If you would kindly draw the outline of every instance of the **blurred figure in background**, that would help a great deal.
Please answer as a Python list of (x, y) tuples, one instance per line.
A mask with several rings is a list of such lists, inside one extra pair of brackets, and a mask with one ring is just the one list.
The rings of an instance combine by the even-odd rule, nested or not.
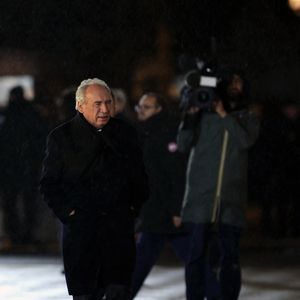
[(33, 105), (36, 111), (37, 111), (39, 115), (42, 119), (44, 123), (47, 128), (48, 132), (52, 129), (57, 125), (59, 113), (58, 114), (57, 108), (55, 102), (53, 98), (48, 96), (49, 95), (43, 95), (39, 98), (35, 100), (34, 99)]
[(262, 118), (260, 134), (258, 140), (251, 150), (249, 174), (252, 182), (253, 196), (257, 197), (257, 200), (261, 208), (261, 227), (264, 237), (281, 238), (289, 236), (297, 236), (299, 233), (299, 191), (297, 187), (299, 186), (299, 104), (293, 101), (286, 101), (282, 104), (274, 103), (265, 109), (264, 117)]
[(294, 101), (289, 101), (283, 104), (281, 109), (283, 116), (284, 128), (285, 144), (286, 146), (284, 155), (285, 167), (285, 171), (283, 175), (283, 193), (281, 201), (285, 206), (285, 210), (280, 209), (279, 212), (282, 214), (279, 220), (279, 228), (285, 230), (284, 234), (289, 236), (298, 237), (300, 236), (300, 194), (299, 190), (300, 182), (300, 172), (299, 174), (300, 166), (300, 104)]
[(127, 122), (132, 123), (135, 117), (133, 111), (130, 107), (128, 101), (127, 96), (124, 90), (119, 88), (114, 88), (113, 87), (112, 92), (114, 99), (114, 110), (113, 117), (120, 119), (121, 119)]
[(122, 89), (114, 88), (112, 91), (114, 98), (114, 117), (119, 118), (124, 118), (124, 114), (126, 106), (127, 106), (127, 98), (125, 93)]
[(56, 102), (58, 111), (58, 118), (57, 123), (62, 123), (67, 121), (74, 117), (76, 115), (76, 111), (74, 106), (74, 102), (76, 90), (76, 86), (71, 86), (64, 89)]
[(257, 141), (249, 150), (249, 197), (255, 201), (261, 209), (260, 227), (264, 236), (274, 236), (275, 232), (273, 216), (273, 212), (277, 205), (278, 201), (278, 174), (281, 173), (281, 164), (280, 162), (284, 147), (283, 147), (280, 121), (278, 107), (273, 102), (271, 106), (265, 104), (263, 110), (260, 120), (261, 125), (259, 135)]
[[(278, 119), (274, 121), (273, 127), (277, 130), (273, 134), (273, 141), (278, 142), (270, 145), (269, 151), (277, 153), (277, 161), (273, 164), (277, 166), (277, 171), (271, 175), (271, 179), (267, 186), (267, 192), (264, 200), (263, 215), (265, 228), (267, 233), (274, 237), (281, 238), (292, 236), (299, 236), (299, 184), (300, 155), (299, 134), (299, 104), (293, 101), (285, 101), (279, 108)], [(272, 136), (270, 131), (264, 135), (268, 134)]]
[[(47, 131), (45, 124), (33, 108), (31, 103), (25, 100), (22, 86), (17, 86), (10, 91), (9, 100), (9, 104), (5, 113), (5, 118), (0, 131), (1, 183), (3, 218), (3, 226), (6, 237), (6, 241), (3, 245), (8, 250), (15, 246), (26, 245), (35, 243), (35, 229), (37, 218), (37, 198), (38, 178), (39, 178)], [(18, 200), (23, 200), (21, 206)]]
[(142, 96), (136, 108), (137, 112), (138, 126), (141, 136), (143, 148), (145, 166), (149, 177), (150, 193), (150, 197), (143, 207), (139, 219), (140, 223), (137, 229), (138, 234), (137, 245), (137, 254), (136, 265), (133, 277), (132, 288), (132, 294), (133, 298), (137, 294), (150, 271), (157, 260), (165, 242), (169, 242), (178, 257), (182, 262), (186, 262), (189, 243), (189, 237), (183, 228), (181, 222), (180, 214), (183, 192), (184, 188), (186, 156), (177, 152), (176, 135), (180, 119), (169, 116), (165, 101), (160, 95), (153, 93), (147, 93)]

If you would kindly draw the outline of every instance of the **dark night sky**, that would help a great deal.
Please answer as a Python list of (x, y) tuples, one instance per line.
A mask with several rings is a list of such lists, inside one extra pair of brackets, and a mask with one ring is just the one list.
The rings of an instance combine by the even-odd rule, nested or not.
[(287, 77), (296, 78), (300, 68), (300, 20), (290, 12), (284, 0), (220, 1), (216, 0), (180, 1), (163, 0), (151, 1), (144, 0), (74, 1), (33, 0), (21, 1), (1, 0), (0, 9), (0, 47), (23, 49), (34, 51), (40, 55), (49, 54), (57, 57), (58, 71), (71, 78), (101, 73), (117, 84), (127, 80), (133, 66), (140, 59), (148, 56), (156, 50), (155, 37), (158, 25), (163, 22), (169, 29), (172, 35), (173, 61), (182, 53), (188, 53), (202, 57), (210, 51), (210, 36), (215, 35), (217, 42), (217, 52), (220, 60), (225, 63), (236, 64), (244, 68), (259, 89), (266, 85), (274, 86), (273, 80), (277, 81), (287, 88)]

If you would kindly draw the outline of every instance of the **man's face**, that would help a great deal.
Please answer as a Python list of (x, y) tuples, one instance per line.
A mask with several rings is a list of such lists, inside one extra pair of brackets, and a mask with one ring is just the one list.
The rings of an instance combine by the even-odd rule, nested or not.
[(85, 93), (84, 99), (85, 99), (84, 103), (78, 105), (78, 109), (83, 115), (88, 122), (93, 126), (98, 129), (102, 127), (107, 124), (111, 116), (113, 109), (113, 101), (112, 96), (108, 90), (104, 87), (97, 85), (91, 85), (86, 88)]
[(228, 92), (229, 96), (237, 96), (241, 94), (242, 94), (243, 90), (243, 82), (242, 78), (238, 75), (233, 75), (232, 81), (228, 87)]
[(157, 101), (155, 97), (151, 96), (144, 95), (140, 100), (138, 105), (137, 108), (137, 116), (139, 121), (144, 121), (148, 119), (161, 111), (161, 106), (157, 104)]

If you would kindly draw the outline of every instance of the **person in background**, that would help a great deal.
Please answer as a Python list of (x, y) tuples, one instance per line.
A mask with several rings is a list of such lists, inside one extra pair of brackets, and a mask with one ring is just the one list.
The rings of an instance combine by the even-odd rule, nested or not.
[(134, 220), (148, 194), (147, 179), (135, 130), (125, 122), (111, 117), (113, 109), (113, 97), (110, 89), (104, 81), (96, 78), (82, 81), (76, 92), (76, 108), (78, 112), (74, 118), (53, 130), (48, 136), (46, 156), (44, 160), (42, 177), (40, 183), (40, 188), (46, 202), (63, 224), (63, 256), (66, 281), (69, 293), (76, 300), (99, 300), (104, 296), (106, 300), (128, 300), (130, 296), (130, 285), (135, 259), (134, 228)]
[(127, 105), (127, 98), (125, 93), (122, 89), (114, 88), (112, 89), (112, 93), (114, 97), (114, 117), (118, 117), (123, 118), (123, 116), (125, 109)]
[(27, 247), (35, 246), (38, 242), (35, 236), (35, 232), (37, 224), (37, 211), (38, 181), (40, 174), (44, 147), (47, 133), (47, 129), (45, 124), (30, 102), (25, 99), (24, 94), (23, 86), (16, 86), (10, 90), (8, 107), (4, 112), (4, 117), (0, 132), (0, 150), (1, 164), (0, 168), (3, 217), (3, 226), (6, 237), (3, 243), (3, 250), (8, 251), (17, 251), (22, 248), (26, 251)]
[(281, 104), (278, 100), (267, 109), (261, 124), (260, 136), (251, 151), (250, 179), (256, 183), (257, 189), (255, 194), (261, 208), (261, 228), (263, 236), (267, 238), (274, 238), (297, 237), (299, 234), (299, 192), (298, 192), (299, 180), (299, 103), (292, 100), (284, 100)]
[(167, 110), (165, 101), (160, 94), (152, 93), (146, 93), (141, 98), (136, 108), (137, 112), (138, 126), (143, 147), (144, 159), (147, 173), (149, 178), (150, 194), (148, 201), (143, 205), (142, 210), (139, 216), (139, 224), (137, 227), (137, 253), (136, 264), (132, 282), (132, 297), (134, 298), (140, 289), (145, 279), (156, 262), (163, 247), (165, 242), (169, 242), (179, 259), (185, 263), (187, 258), (189, 239), (188, 235), (181, 223), (180, 212), (181, 208), (185, 176), (186, 156), (177, 152), (176, 136), (179, 123), (179, 118), (171, 117)]
[(116, 118), (121, 119), (132, 124), (133, 124), (134, 118), (134, 114), (133, 110), (129, 107), (129, 105), (126, 94), (124, 90), (119, 88), (113, 88), (112, 91), (113, 96), (114, 100), (114, 109), (113, 116)]
[(74, 100), (76, 91), (76, 87), (74, 86), (69, 86), (62, 91), (60, 95), (56, 101), (56, 104), (58, 112), (58, 118), (57, 122), (61, 124), (62, 123), (67, 121), (74, 117), (76, 114), (76, 110), (74, 106)]
[[(269, 225), (269, 231), (273, 237), (280, 238), (291, 237), (295, 237), (299, 236), (300, 223), (299, 220), (299, 210), (300, 206), (299, 195), (299, 176), (300, 158), (299, 154), (300, 148), (299, 140), (300, 126), (299, 118), (300, 112), (299, 105), (296, 101), (288, 100), (279, 105), (279, 113), (277, 118), (272, 126), (276, 129), (272, 140), (277, 141), (277, 145), (275, 144), (269, 144), (269, 152), (273, 152), (277, 153), (277, 160), (273, 164), (278, 166), (277, 172), (270, 176), (271, 179), (267, 188), (267, 192), (264, 199), (263, 213), (265, 224)], [(272, 132), (264, 132), (270, 137)], [(272, 148), (276, 145), (276, 150)]]
[(282, 215), (279, 221), (280, 230), (287, 230), (282, 232), (283, 236), (285, 235), (295, 237), (300, 237), (300, 192), (299, 194), (300, 177), (299, 173), (300, 167), (300, 104), (295, 101), (288, 101), (283, 104), (281, 109), (283, 117), (284, 127), (285, 145), (286, 145), (284, 154), (285, 170), (282, 180), (283, 190), (281, 202), (283, 203), (280, 208), (284, 205), (287, 208), (278, 210)]

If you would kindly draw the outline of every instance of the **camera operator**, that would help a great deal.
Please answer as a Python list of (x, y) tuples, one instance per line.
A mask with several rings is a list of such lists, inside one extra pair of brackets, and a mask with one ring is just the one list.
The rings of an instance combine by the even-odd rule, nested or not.
[[(232, 300), (238, 299), (241, 286), (241, 274), (239, 260), (239, 242), (241, 231), (245, 224), (245, 216), (244, 211), (246, 202), (247, 174), (247, 151), (257, 138), (259, 125), (254, 115), (247, 110), (243, 100), (243, 94), (244, 80), (237, 74), (233, 74), (228, 82), (224, 81), (221, 85), (225, 86), (223, 95), (217, 91), (209, 109), (200, 105), (192, 105), (187, 108), (179, 128), (178, 139), (178, 146), (180, 151), (190, 151), (189, 161), (187, 171), (187, 179), (182, 211), (182, 218), (184, 222), (189, 223), (193, 227), (192, 242), (189, 260), (186, 271), (187, 281), (187, 300), (213, 299)], [(209, 273), (209, 262), (212, 258), (211, 243), (213, 235), (215, 237), (220, 251), (217, 270), (213, 279)], [(216, 279), (221, 292), (220, 298), (211, 297), (208, 292), (215, 283)], [(206, 286), (207, 281), (211, 282)]]

